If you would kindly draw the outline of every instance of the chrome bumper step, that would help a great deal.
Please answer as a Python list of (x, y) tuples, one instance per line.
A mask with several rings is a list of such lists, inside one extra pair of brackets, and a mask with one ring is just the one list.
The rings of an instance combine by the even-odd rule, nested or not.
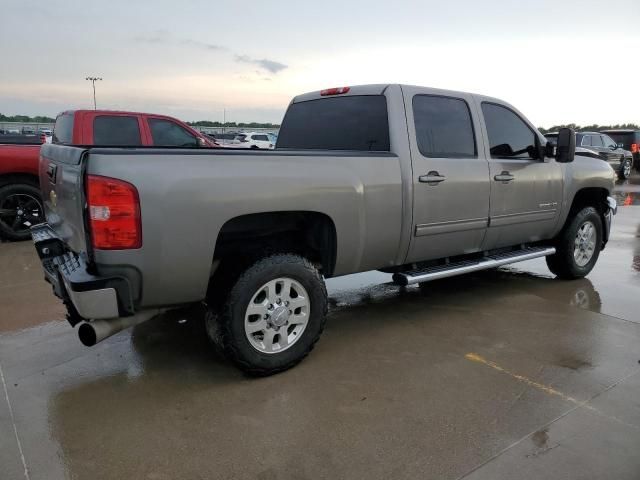
[(473, 260), (463, 260), (443, 265), (439, 265), (393, 274), (393, 280), (395, 283), (403, 286), (430, 281), (482, 270), (494, 268), (504, 265), (542, 257), (554, 254), (557, 251), (552, 247), (529, 247), (523, 249), (505, 253), (496, 254)]

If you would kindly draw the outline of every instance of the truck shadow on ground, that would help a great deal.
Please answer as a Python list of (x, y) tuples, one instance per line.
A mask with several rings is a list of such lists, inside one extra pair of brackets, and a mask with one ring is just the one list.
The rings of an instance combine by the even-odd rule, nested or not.
[[(443, 307), (458, 307), (472, 310), (477, 306), (491, 302), (498, 295), (508, 295), (515, 290), (538, 296), (546, 300), (599, 313), (602, 304), (599, 293), (588, 278), (571, 281), (563, 281), (553, 278), (506, 269), (498, 269), (421, 284), (417, 286), (399, 287), (392, 283), (385, 283), (352, 290), (346, 289), (335, 293), (329, 297), (330, 309), (327, 322), (329, 330), (342, 328), (335, 322), (346, 323), (370, 322), (375, 311), (380, 328), (385, 328), (385, 323), (395, 322), (394, 317), (402, 316), (404, 310), (427, 309), (431, 304)], [(207, 337), (204, 321), (205, 306), (197, 306), (188, 310), (169, 312), (154, 320), (138, 325), (132, 329), (131, 336), (132, 347), (142, 360), (145, 369), (166, 369), (185, 370), (190, 365), (206, 366), (207, 375), (214, 371), (218, 380), (239, 378), (240, 374), (215, 352)]]

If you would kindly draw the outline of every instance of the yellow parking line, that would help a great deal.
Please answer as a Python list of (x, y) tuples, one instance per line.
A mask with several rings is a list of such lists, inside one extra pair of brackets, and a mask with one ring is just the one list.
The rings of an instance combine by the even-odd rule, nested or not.
[(481, 356), (475, 353), (468, 353), (464, 356), (469, 360), (486, 365), (496, 370), (506, 374), (517, 380), (551, 395), (557, 396), (569, 402), (589, 408), (585, 403), (563, 393), (551, 387), (532, 380), (522, 375), (517, 374), (504, 368), (492, 361), (487, 360)]
[(542, 391), (550, 395), (557, 396), (577, 406), (569, 411), (572, 411), (579, 407), (584, 408), (598, 415), (621, 424), (635, 429), (640, 431), (640, 426), (626, 422), (614, 416), (608, 415), (601, 412), (595, 407), (589, 404), (589, 402), (603, 393), (613, 388), (623, 381), (640, 372), (635, 371), (619, 380), (602, 391), (596, 394), (589, 399), (582, 401), (578, 400), (551, 387), (532, 380), (522, 375), (517, 374), (504, 368), (492, 361), (486, 359), (476, 353), (470, 352), (465, 355), (465, 358), (471, 361), (483, 364), (492, 368), (497, 371), (504, 373), (517, 380)]

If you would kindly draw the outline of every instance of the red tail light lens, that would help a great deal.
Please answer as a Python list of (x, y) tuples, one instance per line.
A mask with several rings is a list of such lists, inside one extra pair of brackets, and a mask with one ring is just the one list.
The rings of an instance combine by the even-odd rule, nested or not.
[(640, 145), (636, 143), (632, 143), (631, 146), (631, 152), (634, 153), (638, 153), (640, 150)]
[(138, 192), (132, 184), (120, 180), (101, 176), (87, 175), (87, 199), (89, 215), (89, 221), (93, 247), (97, 249), (111, 250), (136, 249), (142, 246), (140, 207)]
[(349, 92), (350, 91), (350, 87), (340, 87), (336, 88), (332, 88), (321, 90), (321, 96), (329, 96), (334, 95), (345, 94)]

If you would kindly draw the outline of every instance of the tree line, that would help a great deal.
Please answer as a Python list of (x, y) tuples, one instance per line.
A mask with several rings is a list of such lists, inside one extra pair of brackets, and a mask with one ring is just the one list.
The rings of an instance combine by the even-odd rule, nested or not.
[(20, 115), (8, 116), (0, 113), (0, 122), (10, 122), (33, 123), (54, 123), (56, 119), (46, 116), (36, 116), (32, 117), (24, 115)]
[(248, 123), (240, 122), (241, 123), (233, 122), (227, 122), (225, 123), (217, 121), (210, 121), (203, 120), (199, 121), (191, 122), (186, 122), (188, 125), (198, 127), (221, 127), (256, 128), (279, 128), (281, 125), (270, 123), (264, 123), (252, 122)]
[[(577, 131), (598, 131), (612, 129), (635, 129), (640, 130), (640, 125), (633, 123), (611, 125), (601, 125), (595, 124), (582, 126), (573, 124), (555, 125), (549, 128), (539, 127), (540, 132), (544, 134), (550, 132), (555, 132), (562, 128), (571, 128)], [(201, 120), (187, 123), (188, 125), (197, 127), (254, 128), (280, 128), (279, 124), (252, 122), (247, 123), (243, 122), (225, 122)], [(38, 123), (54, 123), (56, 119), (46, 116), (36, 116), (32, 117), (24, 115), (20, 115), (8, 116), (0, 113), (0, 121), (5, 122)]]
[(640, 126), (631, 122), (626, 124), (606, 125), (601, 125), (595, 124), (582, 126), (574, 124), (556, 125), (549, 128), (539, 127), (540, 132), (544, 134), (551, 132), (556, 132), (562, 128), (571, 128), (577, 131), (598, 131), (614, 129), (629, 129), (640, 130)]

